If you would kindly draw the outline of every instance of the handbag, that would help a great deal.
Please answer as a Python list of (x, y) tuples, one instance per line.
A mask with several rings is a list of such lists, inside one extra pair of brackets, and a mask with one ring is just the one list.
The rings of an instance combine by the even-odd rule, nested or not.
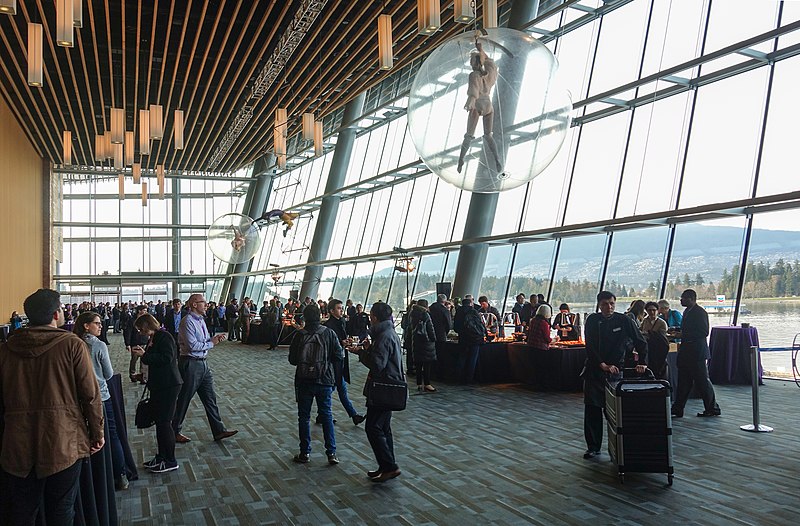
[(135, 424), (137, 428), (142, 429), (149, 428), (155, 424), (149, 392), (148, 388), (146, 386), (138, 403), (135, 412)]
[[(405, 410), (408, 397), (408, 387), (407, 383), (404, 379), (380, 378), (376, 379), (370, 378), (368, 381), (368, 406), (384, 410), (399, 411)], [(405, 378), (402, 362), (398, 358), (398, 362), (401, 372), (402, 378)]]

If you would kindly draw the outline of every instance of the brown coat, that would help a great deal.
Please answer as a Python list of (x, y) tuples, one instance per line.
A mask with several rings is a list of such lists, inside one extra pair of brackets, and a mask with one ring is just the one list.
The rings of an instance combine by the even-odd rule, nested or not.
[(38, 478), (43, 478), (68, 468), (78, 460), (90, 456), (90, 442), (103, 438), (104, 429), (103, 410), (99, 389), (86, 345), (78, 336), (66, 331), (48, 326), (38, 326), (17, 330), (0, 349), (0, 464), (5, 471), (17, 477), (26, 477), (34, 469)]

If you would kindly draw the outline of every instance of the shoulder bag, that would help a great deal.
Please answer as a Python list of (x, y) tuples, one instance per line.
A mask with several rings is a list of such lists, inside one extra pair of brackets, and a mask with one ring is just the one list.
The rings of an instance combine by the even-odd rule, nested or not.
[(401, 373), (403, 379), (381, 378), (368, 378), (368, 406), (374, 407), (379, 409), (395, 411), (403, 411), (406, 407), (408, 396), (408, 386), (405, 380), (405, 373), (403, 369), (402, 362), (398, 358), (398, 363)]
[(139, 402), (138, 402), (135, 413), (135, 424), (137, 428), (142, 429), (149, 428), (155, 424), (148, 387), (145, 387)]

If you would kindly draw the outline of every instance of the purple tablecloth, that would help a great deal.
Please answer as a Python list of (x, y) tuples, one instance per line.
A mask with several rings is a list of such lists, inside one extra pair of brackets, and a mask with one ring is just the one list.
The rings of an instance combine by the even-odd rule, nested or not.
[[(709, 376), (713, 384), (739, 384), (750, 385), (752, 381), (750, 346), (759, 346), (758, 333), (755, 327), (742, 328), (738, 327), (715, 327), (711, 329), (710, 342), (711, 359), (709, 363)], [(763, 374), (759, 353), (759, 384)]]

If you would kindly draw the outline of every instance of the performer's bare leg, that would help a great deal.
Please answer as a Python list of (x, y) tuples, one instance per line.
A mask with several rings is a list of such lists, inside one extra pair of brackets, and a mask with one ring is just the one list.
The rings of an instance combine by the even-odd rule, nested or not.
[(502, 173), (503, 169), (500, 159), (496, 143), (493, 137), (493, 112), (483, 116), (484, 142), (494, 158), (497, 171)]
[(463, 167), (465, 156), (469, 149), (471, 143), (474, 138), (474, 134), (477, 126), (479, 116), (476, 110), (472, 109), (468, 115), (468, 124), (467, 131), (462, 142), (458, 164), (456, 172), (461, 173)]

